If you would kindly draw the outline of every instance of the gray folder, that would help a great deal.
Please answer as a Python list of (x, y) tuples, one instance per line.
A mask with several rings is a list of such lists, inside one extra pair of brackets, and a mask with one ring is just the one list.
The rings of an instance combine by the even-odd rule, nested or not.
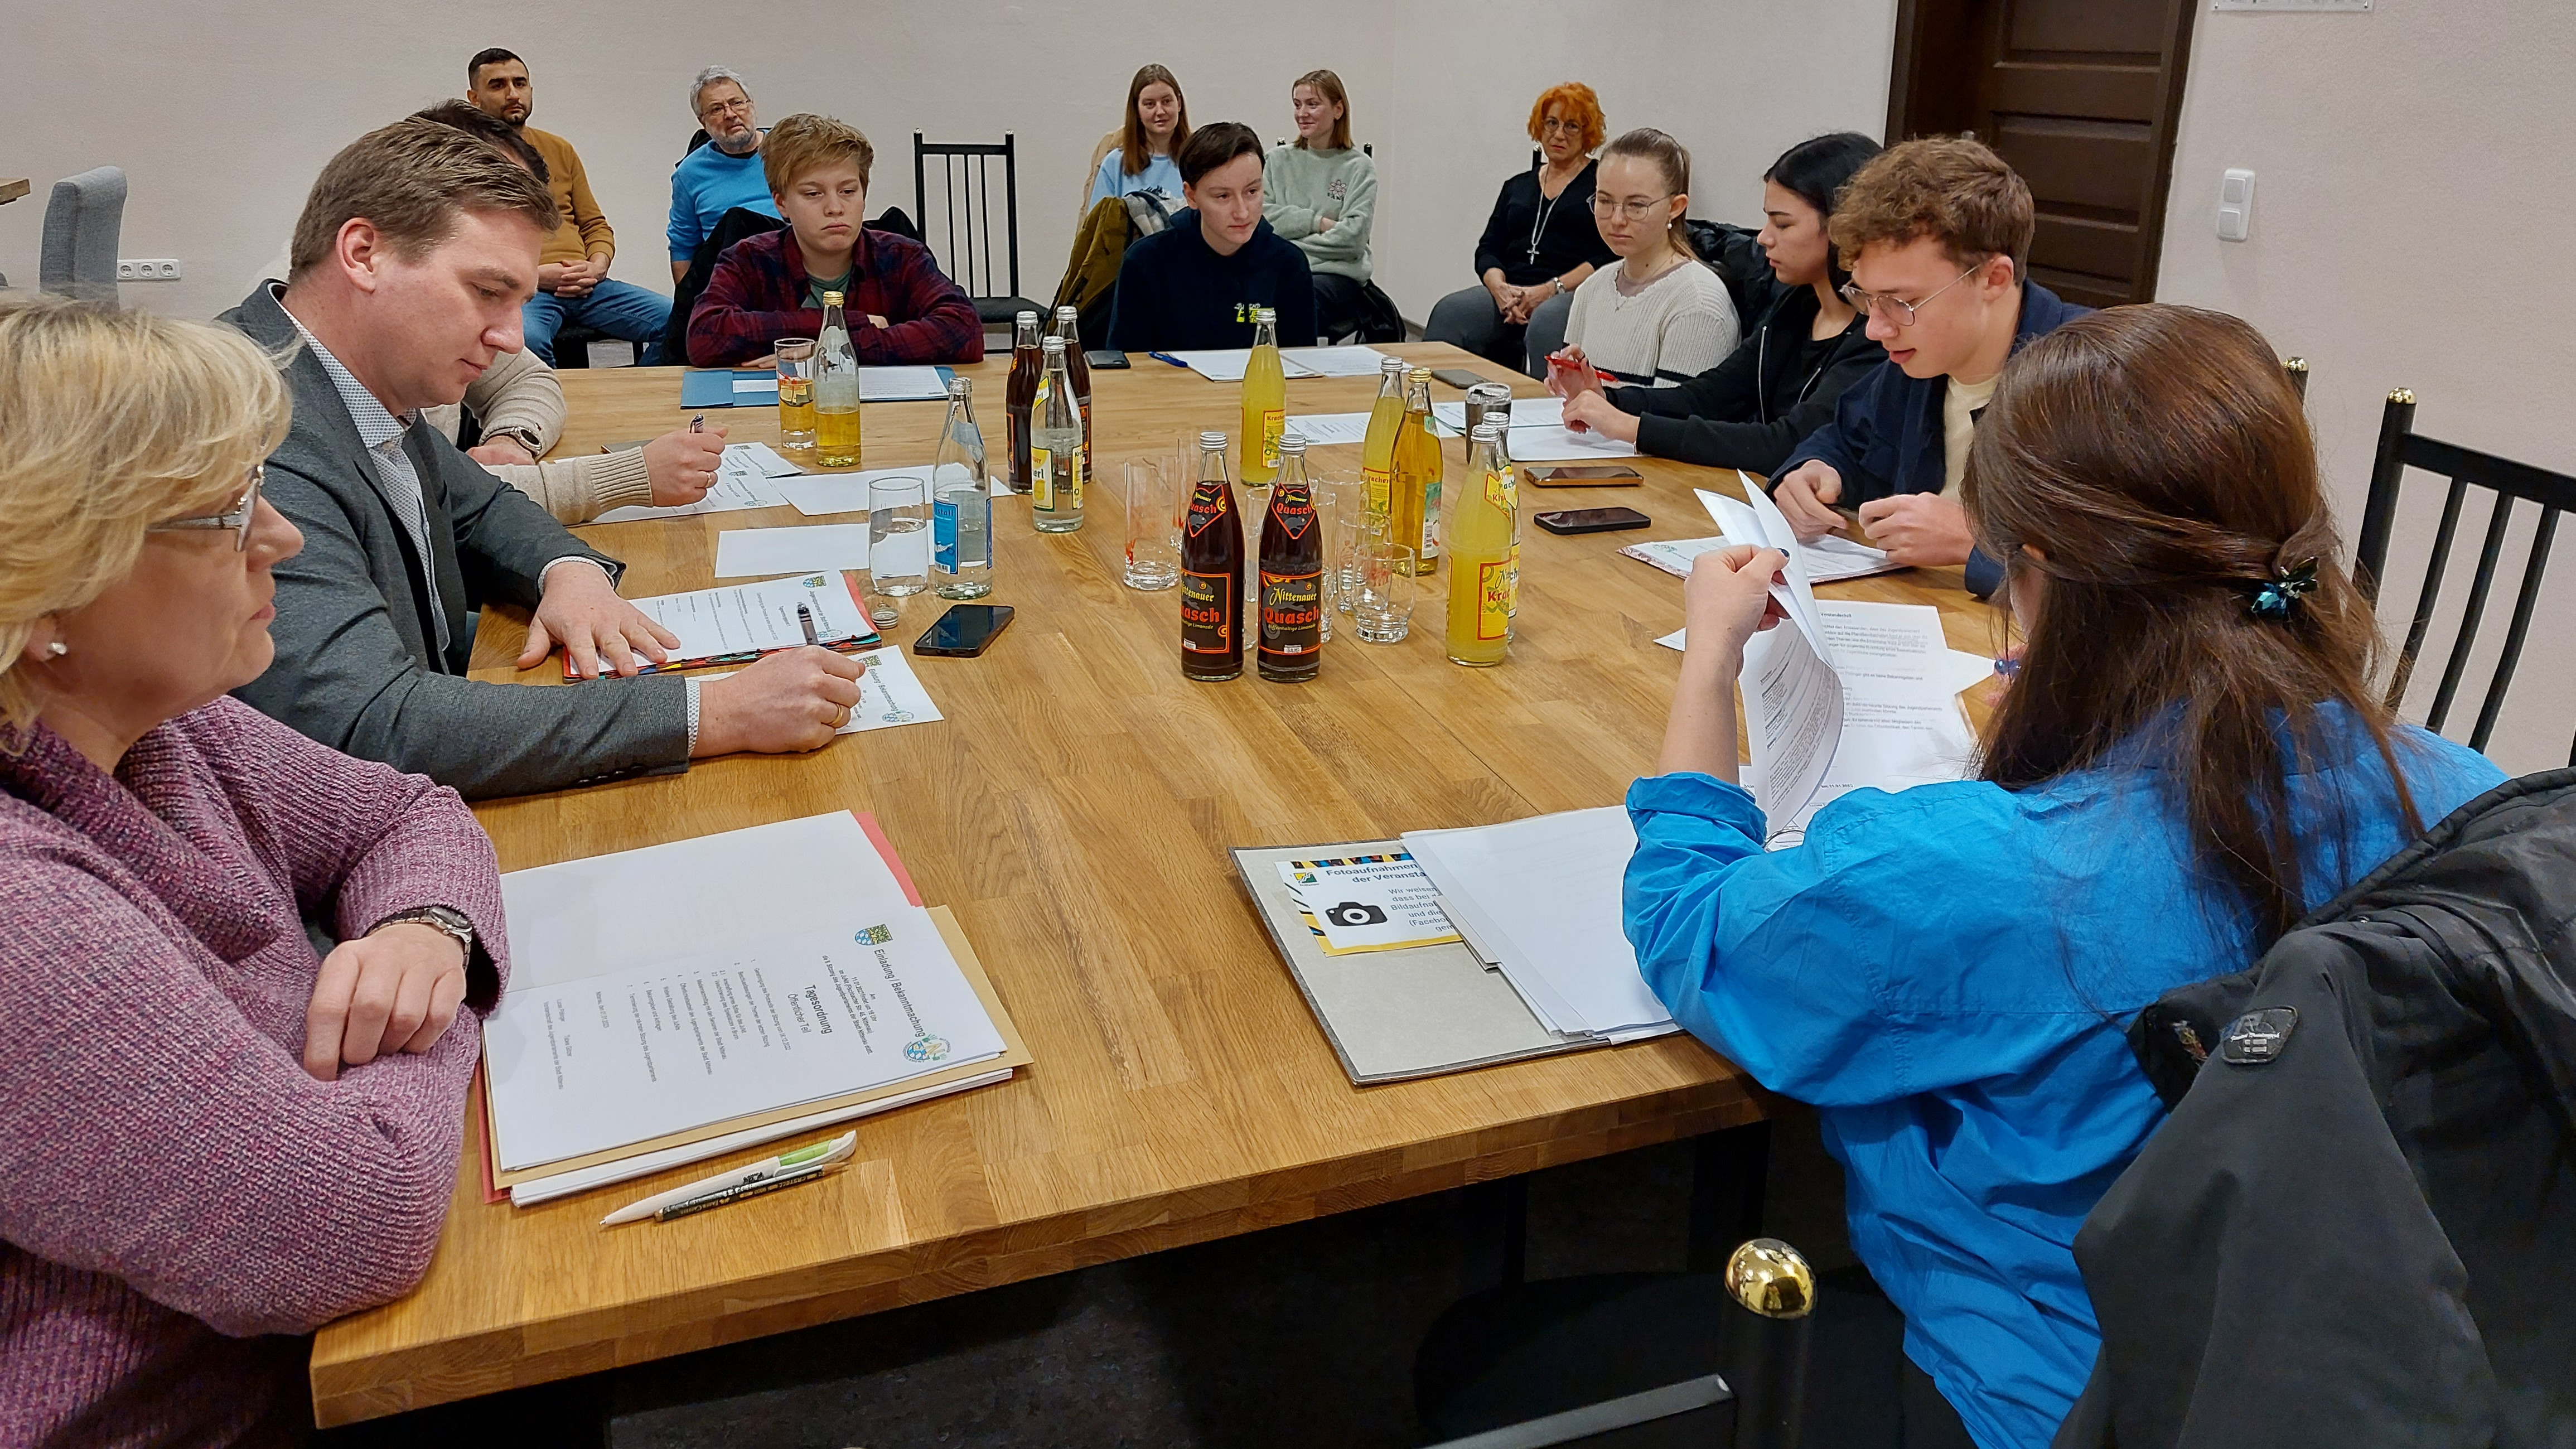
[(1331, 956), (1322, 951), (1276, 868), (1281, 861), (1404, 851), (1401, 840), (1235, 849), (1231, 853), (1266, 928), (1354, 1085), (1373, 1085), (1603, 1045), (1602, 1038), (1553, 1033), (1532, 1014), (1508, 981), (1463, 944), (1448, 944)]

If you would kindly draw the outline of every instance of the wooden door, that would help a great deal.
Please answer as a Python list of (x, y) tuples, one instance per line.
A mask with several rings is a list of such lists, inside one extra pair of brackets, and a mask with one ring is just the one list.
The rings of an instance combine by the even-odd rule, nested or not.
[(1888, 126), (1889, 139), (1973, 131), (2021, 173), (2035, 195), (2037, 222), (2029, 275), (2071, 302), (2097, 306), (2152, 300), (2195, 0), (1900, 0)]

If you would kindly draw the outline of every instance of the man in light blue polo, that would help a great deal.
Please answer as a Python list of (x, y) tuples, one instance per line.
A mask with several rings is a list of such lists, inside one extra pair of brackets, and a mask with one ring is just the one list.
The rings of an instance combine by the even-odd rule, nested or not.
[(690, 86), (691, 109), (710, 140), (688, 154), (674, 170), (668, 236), (671, 266), (675, 284), (686, 276), (696, 249), (712, 234), (728, 208), (742, 207), (777, 216), (758, 152), (761, 140), (751, 99), (739, 74), (722, 65), (710, 65), (700, 72)]

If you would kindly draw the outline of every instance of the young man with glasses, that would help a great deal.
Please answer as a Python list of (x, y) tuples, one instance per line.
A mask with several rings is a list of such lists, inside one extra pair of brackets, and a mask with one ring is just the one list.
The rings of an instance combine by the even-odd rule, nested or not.
[(779, 217), (760, 155), (762, 135), (743, 79), (726, 66), (712, 65), (700, 71), (690, 87), (691, 110), (708, 140), (690, 151), (674, 169), (668, 235), (671, 267), (675, 285), (683, 283), (699, 246), (713, 234), (727, 211), (737, 207)]
[(2001, 567), (1975, 550), (1959, 495), (1974, 424), (2006, 362), (2022, 344), (2085, 312), (2025, 278), (2035, 219), (2029, 187), (1997, 155), (1974, 139), (1933, 137), (1892, 146), (1857, 173), (1836, 203), (1828, 234), (1853, 276), (1843, 295), (1868, 318), (1867, 335), (1887, 349), (1888, 363), (1844, 393), (1833, 420), (1792, 452), (1771, 484), (1772, 497), (1803, 540), (1847, 527), (1838, 507), (1854, 507), (1870, 538), (1901, 564), (1965, 567), (1968, 590), (1983, 598), (2000, 581)]

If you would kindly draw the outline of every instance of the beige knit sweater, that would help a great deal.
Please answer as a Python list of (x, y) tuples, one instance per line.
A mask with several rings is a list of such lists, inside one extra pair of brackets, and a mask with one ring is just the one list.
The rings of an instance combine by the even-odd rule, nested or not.
[[(586, 522), (616, 507), (651, 504), (651, 489), (641, 448), (629, 448), (611, 453), (593, 453), (528, 465), (486, 465), (487, 470), (533, 498), (566, 525)], [(530, 352), (503, 353), (467, 391), (462, 404), (426, 409), (423, 416), (452, 441), (457, 437), (463, 409), (472, 410), (487, 437), (502, 428), (530, 428), (540, 437), (540, 451), (551, 448), (559, 437), (566, 410), (561, 389), (550, 368)]]

